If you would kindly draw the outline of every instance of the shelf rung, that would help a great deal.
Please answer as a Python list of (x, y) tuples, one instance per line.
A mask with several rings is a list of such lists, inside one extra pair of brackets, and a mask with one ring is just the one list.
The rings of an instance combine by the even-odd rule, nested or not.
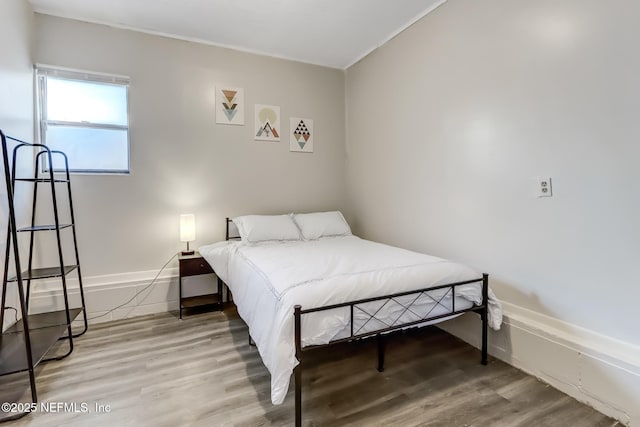
[[(30, 182), (46, 183), (51, 182), (51, 178), (16, 178), (15, 181)], [(66, 179), (54, 179), (53, 181), (56, 183), (67, 183), (70, 181)]]
[[(17, 232), (21, 232), (42, 231), (52, 231), (56, 229), (56, 226), (53, 224), (50, 225), (42, 225), (32, 226), (19, 228), (18, 227)], [(74, 224), (60, 224), (58, 228), (61, 229), (67, 228), (72, 226)]]
[[(22, 272), (22, 280), (33, 280), (49, 278), (60, 277), (68, 274), (74, 270), (79, 266), (77, 265), (66, 265), (61, 271), (60, 267), (56, 267), (40, 268), (29, 270)], [(8, 282), (13, 282), (17, 280), (17, 276), (13, 276), (8, 279)]]
[[(56, 311), (33, 314), (27, 316), (30, 332), (39, 329), (61, 326), (67, 326), (66, 311), (64, 310), (60, 310)], [(4, 334), (16, 333), (20, 333), (24, 331), (24, 326), (21, 319), (4, 332)], [(72, 323), (78, 315), (82, 312), (83, 308), (70, 308), (69, 312)]]
[(221, 305), (217, 293), (212, 295), (200, 295), (192, 297), (183, 297), (182, 300), (181, 305), (183, 309), (187, 309), (192, 308), (217, 305)]

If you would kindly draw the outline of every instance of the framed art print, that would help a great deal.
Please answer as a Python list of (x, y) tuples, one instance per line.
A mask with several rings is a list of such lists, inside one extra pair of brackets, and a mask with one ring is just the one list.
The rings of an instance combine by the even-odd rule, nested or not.
[(280, 107), (267, 105), (255, 104), (255, 133), (254, 140), (275, 141), (280, 141)]
[(244, 90), (241, 88), (235, 88), (223, 86), (218, 86), (216, 89), (216, 95), (215, 99), (216, 105), (216, 123), (220, 124), (237, 125), (245, 125), (244, 110)]
[(306, 118), (300, 118), (290, 117), (290, 132), (289, 136), (290, 142), (290, 151), (297, 152), (302, 152), (313, 153), (314, 137), (313, 120)]

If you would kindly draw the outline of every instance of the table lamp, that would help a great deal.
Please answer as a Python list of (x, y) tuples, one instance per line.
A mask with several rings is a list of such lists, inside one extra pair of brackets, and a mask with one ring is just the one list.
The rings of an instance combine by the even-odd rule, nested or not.
[(186, 251), (181, 252), (182, 255), (193, 255), (195, 250), (190, 250), (188, 243), (195, 240), (195, 218), (194, 214), (181, 214), (180, 217), (180, 242), (187, 242), (187, 247)]

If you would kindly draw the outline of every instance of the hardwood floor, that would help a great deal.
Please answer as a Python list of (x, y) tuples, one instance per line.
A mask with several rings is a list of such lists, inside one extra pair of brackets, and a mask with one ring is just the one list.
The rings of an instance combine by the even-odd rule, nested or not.
[[(87, 403), (89, 413), (33, 413), (6, 426), (248, 426), (293, 424), (293, 401), (292, 386), (284, 405), (273, 406), (270, 401), (270, 377), (255, 347), (248, 346), (246, 326), (232, 308), (222, 312), (186, 316), (182, 321), (170, 313), (107, 323), (91, 327), (86, 335), (77, 339), (74, 354), (62, 361), (43, 364), (38, 368), (38, 391), (41, 402), (75, 402), (81, 411), (81, 403)], [(375, 340), (338, 347), (313, 355), (314, 365), (305, 371), (303, 389), (303, 416), (305, 425), (352, 426), (615, 426), (617, 422), (512, 367), (494, 359), (486, 366), (480, 365), (478, 350), (436, 328), (427, 328), (390, 338), (387, 347), (385, 372), (378, 373)], [(1, 377), (0, 401), (14, 398), (25, 379)], [(95, 404), (111, 406), (108, 413), (96, 413)]]

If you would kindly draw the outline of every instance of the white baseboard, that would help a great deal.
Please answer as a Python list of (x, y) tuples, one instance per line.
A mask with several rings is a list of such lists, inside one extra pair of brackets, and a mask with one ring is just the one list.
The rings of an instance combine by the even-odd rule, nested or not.
[[(158, 271), (145, 271), (101, 276), (83, 277), (83, 283), (87, 313), (90, 324), (135, 317), (144, 315), (178, 310), (179, 306), (178, 273), (176, 268), (167, 268), (156, 280), (152, 286), (148, 286), (156, 275)], [(59, 278), (58, 280), (44, 281), (35, 283), (30, 300), (30, 312), (35, 313), (63, 309), (64, 305)], [(217, 288), (210, 276), (198, 276), (183, 279), (184, 283), (189, 283), (188, 290), (197, 292), (189, 292), (188, 296), (204, 293), (215, 293)], [(81, 305), (77, 278), (70, 277), (68, 281), (70, 307), (76, 307)], [(187, 293), (187, 286), (183, 286), (183, 292)]]
[[(504, 302), (504, 322), (500, 331), (489, 331), (489, 354), (535, 376), (565, 393), (628, 425), (640, 427), (640, 347), (604, 336), (589, 330)], [(469, 314), (438, 325), (442, 328), (476, 347), (480, 346), (480, 321), (478, 315)]]

